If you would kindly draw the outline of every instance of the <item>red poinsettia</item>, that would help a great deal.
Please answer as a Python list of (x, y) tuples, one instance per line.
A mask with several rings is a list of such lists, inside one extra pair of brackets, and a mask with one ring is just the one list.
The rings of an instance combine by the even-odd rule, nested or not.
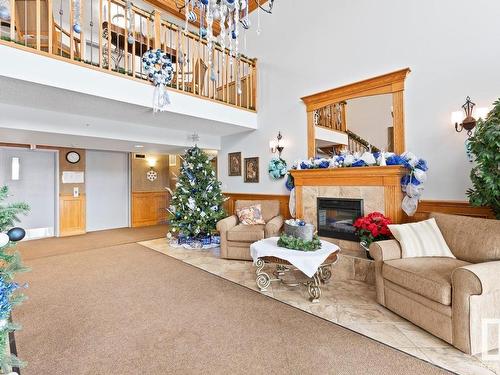
[(392, 223), (391, 219), (386, 217), (380, 212), (374, 212), (363, 217), (357, 218), (353, 225), (356, 229), (356, 232), (360, 238), (361, 242), (367, 247), (373, 242), (376, 241), (383, 240), (391, 238), (391, 233), (388, 227), (388, 225)]

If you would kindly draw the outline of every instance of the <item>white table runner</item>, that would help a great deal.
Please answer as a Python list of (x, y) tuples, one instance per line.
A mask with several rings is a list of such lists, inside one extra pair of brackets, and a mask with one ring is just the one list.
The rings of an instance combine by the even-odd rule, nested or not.
[(250, 248), (250, 252), (254, 262), (259, 258), (271, 256), (288, 261), (307, 276), (312, 277), (316, 272), (318, 268), (331, 254), (339, 251), (340, 250), (338, 246), (329, 242), (321, 240), (322, 246), (319, 250), (309, 252), (289, 249), (277, 246), (278, 237), (272, 237), (270, 238), (264, 239), (251, 244)]

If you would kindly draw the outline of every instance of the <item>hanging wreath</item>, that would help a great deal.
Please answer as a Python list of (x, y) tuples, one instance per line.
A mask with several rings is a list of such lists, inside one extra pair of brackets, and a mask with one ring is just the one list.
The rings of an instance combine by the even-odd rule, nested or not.
[(160, 49), (146, 51), (142, 58), (143, 66), (149, 80), (154, 84), (155, 88), (153, 107), (154, 112), (161, 111), (165, 111), (168, 104), (170, 104), (170, 100), (166, 89), (166, 85), (170, 84), (173, 78), (173, 66), (170, 58)]
[(268, 172), (272, 179), (277, 180), (283, 178), (287, 173), (287, 166), (286, 161), (279, 157), (274, 157), (276, 158), (272, 158), (270, 162), (269, 161)]

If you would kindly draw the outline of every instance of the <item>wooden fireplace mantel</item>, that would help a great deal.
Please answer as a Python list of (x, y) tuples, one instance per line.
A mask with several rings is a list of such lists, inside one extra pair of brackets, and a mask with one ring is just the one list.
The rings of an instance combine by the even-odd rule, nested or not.
[(384, 189), (384, 214), (392, 219), (396, 223), (404, 222), (404, 214), (401, 207), (403, 196), (401, 189), (401, 179), (407, 172), (405, 168), (400, 166), (376, 166), (372, 167), (327, 168), (323, 169), (293, 170), (291, 172), (294, 179), (296, 200), (296, 217), (303, 217), (303, 186), (382, 186)]

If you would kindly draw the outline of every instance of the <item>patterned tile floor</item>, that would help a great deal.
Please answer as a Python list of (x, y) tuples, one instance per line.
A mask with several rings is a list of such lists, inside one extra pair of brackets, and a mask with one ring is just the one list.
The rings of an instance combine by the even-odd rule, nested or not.
[[(267, 292), (260, 292), (266, 295), (365, 335), (376, 340), (459, 374), (489, 375), (500, 374), (500, 362), (484, 362), (480, 357), (466, 355), (446, 343), (379, 305), (375, 299), (375, 287), (361, 281), (342, 279), (335, 275), (335, 268), (340, 262), (333, 266), (333, 276), (329, 283), (322, 287), (322, 296), (319, 304), (310, 304), (305, 287), (289, 287), (277, 282), (273, 282)], [(254, 290), (258, 290), (255, 283), (255, 268), (251, 262), (219, 259), (218, 249), (206, 250), (190, 250), (170, 247), (166, 239), (139, 242), (142, 245), (183, 261), (204, 270)], [(291, 278), (298, 277), (298, 272), (286, 276)]]

